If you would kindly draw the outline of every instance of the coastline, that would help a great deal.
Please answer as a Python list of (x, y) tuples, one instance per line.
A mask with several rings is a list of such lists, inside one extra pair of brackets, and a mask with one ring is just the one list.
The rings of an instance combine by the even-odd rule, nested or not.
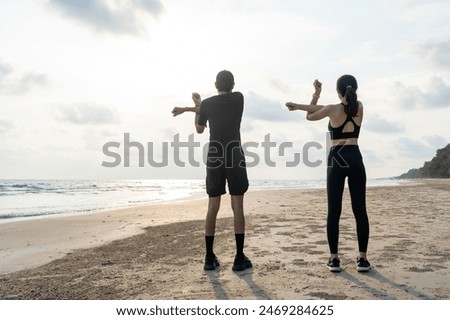
[(341, 260), (344, 271), (339, 274), (330, 274), (325, 267), (328, 251), (325, 229), (326, 209), (326, 189), (278, 189), (251, 191), (246, 196), (246, 216), (247, 222), (246, 253), (253, 261), (254, 269), (238, 273), (231, 272), (234, 249), (231, 211), (228, 196), (224, 196), (218, 221), (215, 250), (222, 264), (219, 270), (210, 273), (202, 270), (203, 250), (203, 222), (207, 199), (191, 200), (137, 207), (94, 214), (15, 222), (0, 225), (0, 299), (7, 299), (446, 299), (450, 299), (450, 237), (448, 233), (450, 180), (421, 180), (410, 184), (368, 187), (367, 201), (371, 230), (369, 246), (369, 259), (374, 267), (368, 274), (360, 274), (355, 271), (356, 247), (355, 224), (350, 208), (348, 189), (344, 194), (340, 244)]
[[(194, 200), (208, 198), (205, 192), (204, 179), (191, 179), (186, 180), (180, 179), (158, 180), (151, 179), (131, 180), (78, 180), (0, 179), (0, 224), (30, 220), (81, 215), (87, 215), (165, 203), (174, 203), (179, 201)], [(326, 188), (326, 179), (313, 179), (271, 180), (259, 179), (251, 181), (250, 191), (282, 189), (315, 189)], [(397, 179), (389, 178), (367, 179), (367, 187), (396, 185), (406, 182)]]

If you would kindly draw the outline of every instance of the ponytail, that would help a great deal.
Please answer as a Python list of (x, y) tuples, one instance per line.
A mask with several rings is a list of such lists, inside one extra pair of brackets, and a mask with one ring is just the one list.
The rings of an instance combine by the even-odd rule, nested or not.
[(348, 85), (345, 92), (344, 97), (345, 98), (347, 103), (344, 107), (346, 114), (352, 117), (356, 116), (358, 112), (358, 107), (359, 105), (357, 99), (357, 95), (355, 91), (351, 85)]
[(350, 75), (342, 75), (337, 81), (337, 89), (341, 96), (345, 98), (346, 104), (344, 106), (344, 110), (346, 114), (352, 117), (356, 116), (358, 112), (359, 103), (358, 103), (356, 91), (358, 88), (357, 82), (354, 76)]

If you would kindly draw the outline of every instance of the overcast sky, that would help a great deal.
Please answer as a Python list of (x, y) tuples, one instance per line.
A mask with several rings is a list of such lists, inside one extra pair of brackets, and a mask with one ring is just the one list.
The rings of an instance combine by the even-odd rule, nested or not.
[[(0, 3), (0, 178), (80, 178), (84, 179), (149, 178), (204, 178), (205, 166), (191, 166), (187, 148), (181, 149), (178, 159), (185, 162), (185, 167), (177, 166), (172, 143), (176, 138), (185, 143), (194, 132), (192, 113), (173, 118), (170, 112), (174, 106), (192, 106), (191, 92), (199, 92), (203, 98), (215, 94), (214, 83), (216, 72), (225, 69), (232, 71), (235, 77), (235, 90), (244, 93), (245, 105), (242, 126), (242, 140), (249, 143), (250, 179), (310, 179), (325, 178), (326, 120), (308, 123), (303, 112), (288, 112), (284, 105), (287, 101), (306, 103), (310, 101), (315, 78), (323, 82), (322, 104), (337, 103), (336, 79), (343, 74), (353, 74), (359, 82), (358, 94), (365, 107), (365, 117), (359, 141), (369, 178), (391, 177), (420, 166), (435, 155), (435, 151), (450, 142), (450, 2), (427, 0), (290, 1), (252, 0), (221, 1), (137, 0), (80, 0), (18, 1), (6, 0)], [(145, 165), (139, 168), (138, 147), (131, 147), (129, 167), (125, 167), (124, 154), (125, 136), (143, 145)], [(208, 130), (204, 134), (192, 136), (200, 145), (191, 157), (201, 163), (204, 144), (208, 141)], [(108, 150), (120, 156), (120, 164), (112, 168), (102, 166), (103, 162), (112, 163), (115, 158), (104, 153), (104, 145), (113, 142)], [(148, 158), (156, 162), (168, 161), (168, 166), (160, 168), (147, 164)], [(268, 136), (275, 146), (264, 149), (262, 143)], [(291, 167), (295, 153), (300, 153), (300, 164)], [(164, 142), (168, 144), (168, 154), (163, 156)]]

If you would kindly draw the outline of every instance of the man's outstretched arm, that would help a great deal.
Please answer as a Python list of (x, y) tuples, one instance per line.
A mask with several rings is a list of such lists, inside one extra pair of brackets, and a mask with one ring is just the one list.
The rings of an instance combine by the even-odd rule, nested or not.
[(193, 112), (197, 113), (199, 112), (199, 108), (197, 107), (174, 107), (174, 110), (173, 108), (172, 113), (174, 117), (180, 115), (185, 112)]
[(180, 115), (185, 112), (194, 112), (199, 115), (200, 111), (201, 98), (200, 95), (197, 93), (193, 93), (192, 96), (193, 102), (194, 100), (195, 106), (193, 107), (174, 107), (172, 111), (172, 113), (174, 117)]
[(197, 133), (203, 133), (204, 131), (205, 126), (199, 125), (198, 122), (200, 115), (201, 96), (197, 93), (193, 93), (192, 96), (195, 106), (193, 107), (174, 107), (172, 111), (172, 113), (174, 117), (182, 114), (185, 112), (194, 112), (195, 114), (194, 121)]

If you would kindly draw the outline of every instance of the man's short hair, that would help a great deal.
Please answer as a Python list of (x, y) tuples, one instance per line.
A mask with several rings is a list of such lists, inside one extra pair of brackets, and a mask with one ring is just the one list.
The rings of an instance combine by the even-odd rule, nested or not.
[(218, 73), (216, 77), (216, 86), (219, 91), (227, 92), (231, 92), (234, 86), (234, 78), (233, 74), (230, 71), (224, 70)]

